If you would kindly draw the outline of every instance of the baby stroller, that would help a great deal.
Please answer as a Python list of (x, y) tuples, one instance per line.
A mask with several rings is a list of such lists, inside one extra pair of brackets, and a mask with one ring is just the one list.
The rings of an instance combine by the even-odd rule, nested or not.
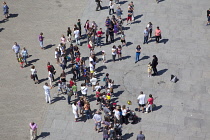
[(128, 107), (127, 112), (128, 117), (127, 115), (129, 122), (131, 122), (131, 124), (135, 124), (138, 123), (139, 119), (138, 121), (138, 117), (134, 111), (129, 109)]

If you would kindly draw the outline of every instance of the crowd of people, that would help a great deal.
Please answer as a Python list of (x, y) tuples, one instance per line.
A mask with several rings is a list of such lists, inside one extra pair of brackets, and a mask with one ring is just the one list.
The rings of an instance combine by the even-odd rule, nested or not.
[[(94, 128), (98, 133), (102, 131), (104, 140), (109, 140), (122, 139), (123, 125), (127, 125), (130, 123), (134, 124), (138, 123), (139, 119), (135, 112), (124, 105), (118, 105), (111, 97), (115, 97), (114, 86), (114, 80), (110, 78), (109, 73), (106, 73), (103, 79), (104, 85), (100, 85), (97, 76), (97, 63), (101, 60), (104, 66), (107, 62), (106, 57), (107, 53), (103, 50), (100, 51), (101, 55), (101, 59), (96, 54), (95, 47), (101, 48), (104, 45), (108, 44), (113, 46), (110, 51), (112, 56), (112, 61), (122, 60), (122, 51), (123, 47), (126, 47), (126, 41), (123, 24), (124, 25), (122, 17), (123, 11), (120, 6), (119, 1), (115, 1), (110, 0), (109, 5), (109, 14), (111, 17), (107, 16), (105, 20), (105, 32), (101, 31), (103, 27), (99, 28), (95, 21), (90, 22), (88, 19), (85, 23), (84, 28), (85, 32), (83, 36), (80, 18), (72, 29), (68, 27), (65, 35), (61, 35), (60, 41), (59, 45), (55, 48), (55, 63), (61, 68), (62, 72), (58, 78), (55, 78), (56, 70), (54, 66), (49, 62), (46, 63), (46, 67), (48, 72), (48, 78), (49, 82), (45, 82), (43, 86), (46, 103), (52, 104), (50, 89), (57, 87), (57, 96), (64, 94), (67, 98), (67, 103), (72, 106), (72, 111), (74, 115), (75, 122), (81, 121), (85, 122), (90, 119), (94, 119), (95, 124)], [(139, 111), (147, 113), (152, 112), (154, 98), (153, 100), (151, 93), (146, 101), (146, 95), (141, 91), (137, 99), (137, 102), (139, 106)], [(16, 41), (12, 48), (19, 63), (21, 68), (27, 67), (29, 65), (27, 59), (29, 56), (27, 49), (25, 47), (21, 49), (21, 48)], [(156, 55), (153, 55), (153, 60), (148, 65), (148, 77), (154, 76), (158, 74), (157, 67), (158, 63), (158, 59)], [(143, 44), (148, 44), (148, 40), (152, 38), (153, 24), (149, 22), (144, 31), (144, 40)], [(135, 21), (134, 10), (134, 4), (132, 1), (128, 6), (127, 25)], [(87, 48), (89, 51), (88, 62), (85, 58), (85, 55), (81, 53), (80, 48), (82, 45), (81, 38), (87, 39)], [(39, 84), (38, 74), (34, 64), (31, 67), (31, 78), (35, 84)], [(31, 139), (35, 138), (37, 134), (37, 126), (34, 122), (30, 122), (30, 129)], [(45, 51), (44, 38), (44, 33), (41, 32), (38, 37), (39, 44), (41, 49)], [(135, 63), (140, 62), (141, 47), (137, 44), (136, 51), (136, 56)], [(158, 43), (161, 38), (161, 31), (158, 26), (155, 32), (156, 43)], [(8, 18), (9, 11), (8, 10), (9, 8), (4, 1), (4, 12), (5, 18)], [(95, 100), (98, 107), (94, 113), (93, 110), (89, 103)], [(120, 35), (121, 45), (115, 46), (115, 36)], [(90, 86), (95, 94), (95, 98), (89, 96), (88, 91)], [(140, 134), (137, 136), (137, 140), (144, 140), (145, 137), (140, 130)], [(97, 5), (96, 12), (100, 8), (102, 11), (102, 7), (100, 4), (101, 0), (96, 0)], [(69, 80), (66, 77), (69, 70), (72, 76)], [(105, 43), (102, 43), (102, 36), (105, 35)], [(114, 12), (114, 5), (118, 5), (116, 10)], [(83, 81), (80, 86), (76, 83)], [(72, 96), (74, 96), (74, 100), (72, 100)], [(130, 100), (128, 104), (132, 103)], [(68, 66), (67, 63), (71, 63)]]

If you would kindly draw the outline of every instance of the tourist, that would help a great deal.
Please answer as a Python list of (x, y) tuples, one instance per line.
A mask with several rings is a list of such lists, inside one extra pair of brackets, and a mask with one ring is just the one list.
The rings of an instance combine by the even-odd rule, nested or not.
[(79, 30), (80, 34), (80, 38), (81, 36), (81, 24), (80, 19), (78, 19), (77, 26)]
[[(87, 122), (85, 121), (91, 119), (90, 112), (91, 114), (90, 110), (91, 112), (90, 103), (87, 101), (85, 101), (84, 108), (84, 112), (86, 116), (86, 120), (83, 122)], [(86, 98), (85, 97), (85, 99), (86, 99)]]
[(152, 75), (152, 66), (151, 62), (149, 62), (148, 67), (148, 77), (151, 77)]
[(139, 132), (141, 133), (137, 135), (137, 139), (135, 140), (145, 140), (145, 137), (143, 133), (142, 135), (142, 131)]
[(51, 104), (50, 90), (51, 88), (52, 90), (52, 86), (49, 86), (47, 82), (46, 82), (43, 87), (45, 92), (45, 97), (46, 103), (50, 103)]
[(121, 40), (122, 46), (126, 46), (126, 43), (124, 31), (122, 31), (121, 36)]
[(97, 9), (101, 8), (99, 9), (102, 10), (102, 7), (100, 3), (103, 1), (100, 0), (95, 0), (96, 4), (97, 4), (96, 11), (100, 11)]
[(140, 94), (137, 99), (137, 103), (139, 104), (138, 111), (140, 112), (141, 107), (142, 109), (142, 113), (144, 113), (144, 107), (146, 104), (145, 97), (146, 97), (144, 93), (143, 92), (142, 90), (140, 93)]
[(9, 16), (9, 8), (6, 3), (7, 2), (3, 2), (3, 10), (5, 18), (6, 20)]
[(147, 28), (149, 33), (149, 37), (151, 40), (152, 36), (152, 25), (153, 25), (150, 21), (147, 26)]
[(44, 39), (42, 31), (39, 36), (39, 40), (41, 49), (44, 49), (43, 43)]
[(114, 62), (117, 60), (115, 59), (116, 57), (117, 50), (115, 45), (113, 45), (112, 50), (112, 58)]
[(149, 112), (149, 108), (152, 113), (153, 102), (154, 100), (151, 94), (150, 94), (148, 99), (147, 102), (148, 106), (147, 104), (146, 112), (144, 113), (148, 113)]
[(96, 76), (94, 76), (90, 79), (91, 85), (92, 83), (92, 88), (93, 92), (94, 92), (97, 81), (97, 80)]
[(158, 74), (157, 70), (156, 66), (157, 68), (158, 63), (158, 59), (155, 54), (154, 56), (153, 54), (152, 67), (154, 73), (151, 75), (155, 75), (154, 76)]
[(103, 129), (103, 140), (108, 140), (109, 136), (108, 134), (109, 130), (108, 132), (108, 126), (105, 126)]
[(30, 140), (35, 140), (37, 137), (37, 128), (38, 128), (36, 123), (32, 122), (29, 124), (30, 130)]
[(17, 58), (19, 57), (20, 47), (17, 43), (18, 42), (15, 42), (12, 48), (12, 49), (15, 53)]
[(210, 25), (210, 7), (208, 11), (207, 9), (207, 22), (206, 26), (209, 25)]
[(71, 40), (72, 32), (70, 28), (71, 27), (68, 27), (67, 32), (67, 41), (71, 43)]
[(109, 6), (109, 15), (111, 15), (111, 10), (113, 15), (114, 13), (114, 4), (111, 2)]
[(136, 50), (136, 58), (135, 63), (136, 63), (141, 60), (139, 58), (141, 53), (141, 49), (140, 45), (137, 45)]
[(78, 111), (77, 102), (74, 102), (72, 105), (72, 110), (74, 115), (75, 121), (76, 122), (78, 122), (78, 116), (79, 118)]
[(87, 97), (87, 96), (88, 89), (85, 83), (82, 83), (81, 86), (81, 92), (83, 96), (83, 97)]
[(117, 49), (118, 60), (120, 60), (121, 62), (122, 58), (122, 48), (120, 44)]
[(75, 38), (76, 42), (76, 44), (81, 46), (80, 39), (80, 32), (78, 28), (77, 27), (74, 31)]
[(39, 84), (39, 82), (37, 74), (37, 70), (36, 70), (34, 65), (32, 66), (31, 67), (31, 80), (32, 78), (35, 84)]
[(144, 40), (143, 44), (146, 44), (144, 43), (148, 44), (148, 40), (149, 32), (147, 26), (144, 31)]
[(97, 43), (97, 47), (101, 47), (101, 43), (102, 35), (103, 35), (102, 28), (100, 28), (98, 32), (97, 30), (96, 36), (97, 34), (97, 41), (96, 39)]
[(161, 29), (160, 31), (159, 26), (157, 26), (157, 29), (155, 31), (156, 43), (159, 43), (159, 40), (162, 38), (161, 33)]
[(94, 113), (93, 119), (95, 122), (95, 131), (98, 131), (98, 134), (100, 132), (101, 128), (102, 117), (101, 116), (99, 113), (99, 111), (96, 111), (95, 115)]

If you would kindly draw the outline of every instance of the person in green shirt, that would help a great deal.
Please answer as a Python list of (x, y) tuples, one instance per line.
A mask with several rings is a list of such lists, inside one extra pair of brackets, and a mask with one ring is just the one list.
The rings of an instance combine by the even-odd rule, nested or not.
[(72, 90), (75, 96), (75, 99), (78, 95), (77, 94), (77, 84), (75, 82), (73, 86), (72, 85)]

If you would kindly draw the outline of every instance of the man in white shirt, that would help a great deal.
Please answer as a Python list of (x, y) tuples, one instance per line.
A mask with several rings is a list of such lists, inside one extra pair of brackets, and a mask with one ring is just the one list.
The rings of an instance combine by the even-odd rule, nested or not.
[(44, 86), (43, 86), (45, 93), (45, 98), (46, 102), (51, 104), (50, 90), (51, 89), (53, 88), (49, 86), (47, 82), (46, 82)]
[(81, 92), (83, 96), (87, 97), (87, 94), (88, 88), (87, 88), (85, 83), (84, 83), (82, 84), (81, 85)]
[(138, 110), (139, 112), (141, 107), (142, 109), (142, 113), (144, 113), (144, 107), (146, 104), (145, 97), (146, 97), (144, 93), (143, 95), (143, 91), (141, 91), (139, 97), (138, 95), (137, 101), (139, 105), (139, 110)]
[(18, 55), (20, 51), (20, 46), (16, 43), (18, 42), (15, 42), (12, 48), (12, 49), (15, 53), (17, 58), (18, 58)]
[(94, 92), (97, 81), (97, 79), (94, 75), (90, 80), (90, 81), (92, 85), (93, 92)]
[(75, 116), (75, 122), (78, 122), (78, 116), (79, 118), (78, 111), (77, 102), (74, 102), (72, 105), (72, 111)]
[(78, 28), (77, 27), (74, 31), (75, 38), (76, 42), (76, 44), (81, 46), (80, 40), (79, 36), (80, 38), (80, 32)]
[(100, 114), (99, 115), (99, 111), (97, 111), (96, 114), (94, 114), (93, 118), (95, 122), (95, 130), (99, 132), (101, 128), (101, 124), (102, 118)]

